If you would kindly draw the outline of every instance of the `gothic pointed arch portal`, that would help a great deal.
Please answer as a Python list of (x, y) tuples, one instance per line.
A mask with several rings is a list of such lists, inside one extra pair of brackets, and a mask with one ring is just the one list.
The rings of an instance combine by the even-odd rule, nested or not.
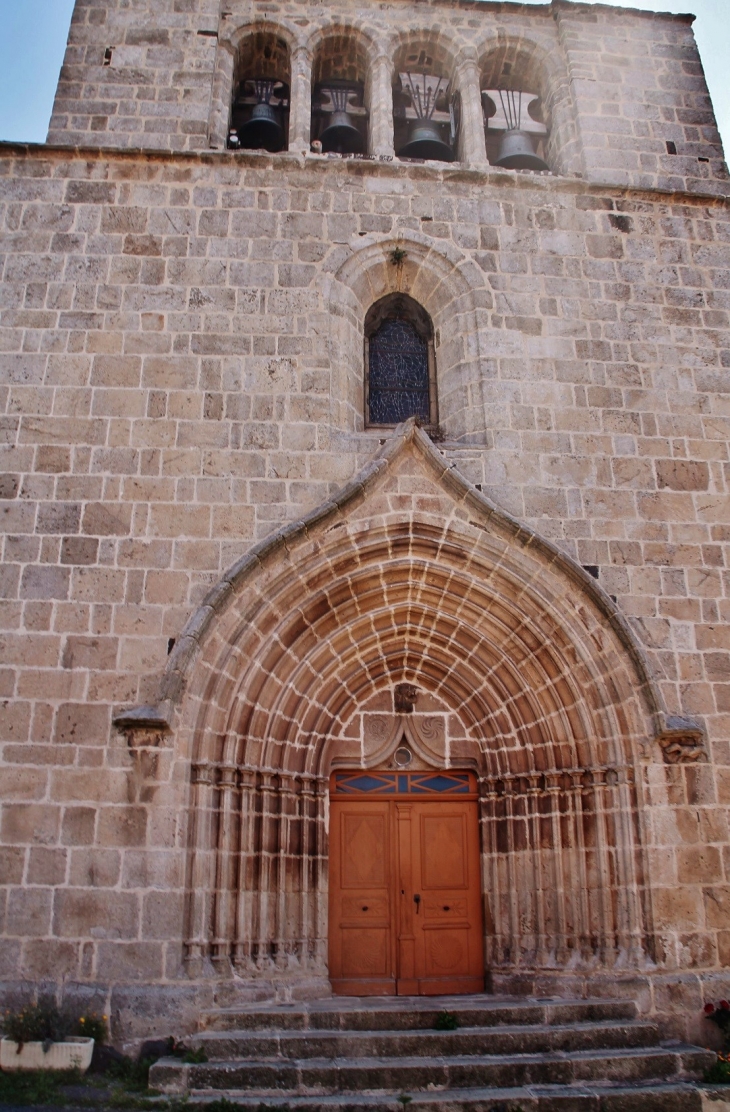
[[(651, 949), (651, 919), (643, 855), (639, 764), (659, 720), (657, 696), (629, 630), (596, 583), (560, 552), (499, 510), (464, 481), (412, 421), (401, 427), (373, 462), (335, 500), (249, 554), (215, 589), (179, 644), (168, 677), (168, 696), (183, 686), (180, 738), (193, 763), (186, 951), (192, 972), (327, 984), (328, 784), (333, 769), (383, 767), (405, 735), (429, 767), (470, 770), (478, 781), (485, 958), (495, 985), (541, 970), (637, 968)], [(394, 703), (395, 689), (405, 683), (413, 689), (412, 708)]]

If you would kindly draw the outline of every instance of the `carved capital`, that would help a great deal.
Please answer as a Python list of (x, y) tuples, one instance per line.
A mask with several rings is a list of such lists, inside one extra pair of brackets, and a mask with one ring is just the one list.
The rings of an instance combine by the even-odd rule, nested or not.
[(303, 43), (297, 43), (292, 47), (291, 54), (291, 65), (292, 73), (297, 72), (308, 72), (311, 68), (313, 60), (312, 52), (307, 44)]
[(215, 782), (215, 765), (209, 762), (197, 762), (192, 765), (191, 774), (192, 783), (204, 785), (213, 785)]

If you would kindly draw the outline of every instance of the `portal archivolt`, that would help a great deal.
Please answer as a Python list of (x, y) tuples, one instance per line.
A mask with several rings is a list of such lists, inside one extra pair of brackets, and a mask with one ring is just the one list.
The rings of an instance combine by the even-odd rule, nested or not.
[[(187, 950), (192, 969), (214, 966), (223, 975), (327, 977), (327, 790), (331, 770), (386, 763), (406, 732), (433, 767), (469, 768), (478, 777), (486, 957), (493, 976), (537, 969), (635, 964), (643, 960), (650, 922), (644, 895), (637, 771), (638, 746), (651, 735), (650, 695), (639, 665), (578, 575), (566, 574), (566, 561), (504, 518), (452, 473), (423, 433), (411, 427), (347, 496), (240, 568), (228, 586), (228, 603), (209, 625), (183, 707), (194, 773)], [(416, 691), (411, 712), (396, 709), (394, 690), (406, 682)]]

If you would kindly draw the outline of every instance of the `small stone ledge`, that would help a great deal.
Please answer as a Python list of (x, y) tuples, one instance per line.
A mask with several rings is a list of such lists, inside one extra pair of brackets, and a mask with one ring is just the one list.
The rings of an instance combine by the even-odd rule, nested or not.
[(128, 746), (133, 749), (159, 746), (164, 734), (171, 731), (173, 707), (169, 700), (156, 705), (140, 705), (120, 712), (113, 717), (113, 723), (116, 728), (126, 735)]
[(250, 169), (276, 172), (280, 167), (305, 169), (317, 173), (328, 173), (334, 167), (368, 166), (372, 175), (401, 178), (406, 173), (418, 181), (423, 180), (512, 187), (518, 189), (536, 189), (584, 194), (610, 191), (621, 197), (655, 200), (669, 199), (675, 203), (695, 203), (703, 205), (725, 205), (730, 197), (727, 181), (722, 179), (696, 179), (697, 183), (712, 185), (711, 189), (668, 188), (657, 185), (631, 185), (600, 178), (588, 179), (579, 175), (529, 171), (507, 171), (487, 164), (475, 164), (391, 161), (367, 161), (323, 158), (308, 151), (289, 151), (266, 154), (259, 152), (209, 148), (186, 151), (174, 151), (153, 147), (116, 148), (101, 146), (51, 143), (41, 144), (3, 140), (0, 144), (0, 156), (79, 159), (85, 162), (99, 161), (196, 162), (202, 165), (228, 164)]

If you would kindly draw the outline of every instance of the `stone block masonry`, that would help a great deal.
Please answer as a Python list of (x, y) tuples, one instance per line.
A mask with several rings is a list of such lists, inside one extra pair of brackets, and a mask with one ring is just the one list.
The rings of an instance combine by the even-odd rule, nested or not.
[[(311, 153), (293, 80), (289, 151), (273, 155), (223, 149), (235, 54), (245, 29), (266, 13), (255, 4), (149, 0), (135, 6), (79, 0), (47, 146), (0, 148), (0, 510), (4, 529), (0, 582), (0, 978), (8, 997), (43, 983), (114, 1011), (118, 1040), (150, 1030), (194, 1029), (202, 1004), (326, 990), (326, 761), (310, 763), (323, 723), (355, 764), (392, 728), (391, 687), (408, 681), (444, 731), (443, 761), (480, 759), (485, 889), (493, 983), (508, 990), (623, 992), (675, 1032), (698, 1017), (703, 999), (730, 995), (730, 740), (730, 313), (728, 179), (688, 20), (587, 5), (405, 4), (275, 12), (303, 75), (329, 19), (349, 19), (375, 59), (395, 59), (409, 25), (463, 76), (462, 97), (515, 61), (553, 57), (551, 175), (500, 171), (470, 151), (454, 166), (387, 161), (388, 115), (371, 99), (373, 160), (330, 159)], [(394, 430), (365, 427), (364, 325), (371, 305), (392, 293), (408, 293), (432, 319), (439, 427), (390, 458)], [(492, 717), (457, 700), (449, 659), (471, 668), (472, 688), (495, 671)], [(446, 600), (437, 618), (415, 610), (437, 581)], [(410, 530), (410, 587), (400, 577), (403, 530)], [(567, 897), (569, 875), (582, 877), (585, 902)], [(235, 686), (256, 662), (256, 695)], [(304, 628), (322, 648), (301, 649)], [(514, 531), (499, 552), (494, 531)], [(321, 575), (327, 602), (311, 598)]]
[(437, 60), (462, 96), (465, 114), (462, 160), (485, 162), (479, 90), (498, 86), (512, 70), (529, 78), (552, 114), (551, 161), (563, 172), (618, 185), (722, 193), (727, 177), (722, 148), (691, 28), (692, 17), (671, 17), (562, 0), (527, 8), (504, 2), (485, 2), (477, 9), (455, 0), (409, 10), (402, 1), (387, 7), (365, 2), (305, 9), (293, 2), (278, 4), (274, 13), (267, 3), (231, 0), (222, 11), (217, 0), (161, 0), (131, 12), (117, 0), (90, 0), (76, 5), (48, 137), (50, 143), (116, 149), (204, 150), (225, 145), (236, 59), (260, 20), (288, 49), (292, 79), (289, 150), (309, 150), (311, 77), (330, 54), (342, 51), (351, 35), (353, 54), (365, 59), (372, 121), (371, 151), (393, 155), (391, 84), (411, 42), (420, 45), (412, 56)]

